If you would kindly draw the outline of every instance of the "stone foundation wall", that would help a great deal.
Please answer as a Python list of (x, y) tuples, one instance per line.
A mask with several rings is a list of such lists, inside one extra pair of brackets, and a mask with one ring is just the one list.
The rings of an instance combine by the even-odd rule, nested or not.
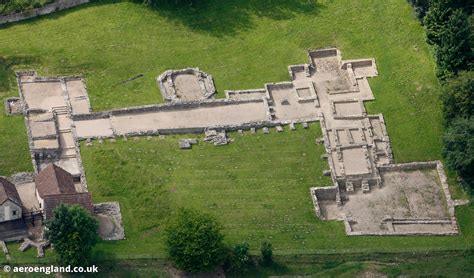
[(393, 225), (421, 224), (444, 225), (449, 224), (453, 226), (453, 231), (427, 232), (423, 231), (411, 232), (401, 232), (391, 231), (387, 232), (383, 231), (377, 232), (353, 232), (351, 226), (351, 220), (347, 218), (344, 219), (345, 226), (347, 235), (408, 235), (456, 235), (460, 233), (455, 214), (455, 209), (454, 202), (451, 197), (443, 165), (440, 161), (429, 161), (427, 162), (418, 162), (395, 164), (385, 165), (377, 167), (380, 172), (416, 170), (431, 169), (436, 169), (446, 200), (449, 215), (449, 219), (412, 219), (408, 218), (386, 219), (383, 221), (389, 222)]
[(17, 22), (23, 20), (32, 18), (40, 16), (71, 8), (90, 2), (90, 0), (60, 0), (53, 3), (46, 5), (42, 7), (18, 13), (6, 15), (4, 16), (0, 16), (0, 25), (8, 23)]
[(338, 50), (335, 48), (329, 48), (325, 49), (309, 50), (308, 49), (308, 54), (311, 64), (312, 62), (312, 58), (324, 58), (334, 56), (338, 56), (340, 55)]
[(438, 161), (429, 161), (427, 162), (415, 162), (398, 164), (394, 164), (384, 165), (378, 166), (379, 171), (382, 172), (396, 171), (409, 170), (416, 170), (431, 169), (435, 169), (437, 166)]
[[(196, 76), (201, 86), (201, 92), (203, 98), (209, 98), (214, 95), (216, 91), (212, 76), (202, 71), (198, 68), (184, 68), (186, 69), (174, 70), (168, 70), (161, 74), (157, 79), (158, 85), (165, 100), (170, 101), (178, 100), (176, 89), (175, 90), (174, 78), (176, 75), (185, 74), (191, 74)], [(166, 82), (170, 83), (171, 91), (168, 91), (165, 85)], [(209, 87), (208, 89), (206, 85)]]
[(324, 220), (326, 219), (324, 217), (321, 213), (321, 209), (319, 205), (319, 201), (326, 200), (333, 201), (337, 202), (339, 190), (337, 185), (333, 185), (335, 186), (327, 187), (314, 187), (310, 188), (310, 193), (313, 203), (315, 209), (315, 213), (318, 218)]

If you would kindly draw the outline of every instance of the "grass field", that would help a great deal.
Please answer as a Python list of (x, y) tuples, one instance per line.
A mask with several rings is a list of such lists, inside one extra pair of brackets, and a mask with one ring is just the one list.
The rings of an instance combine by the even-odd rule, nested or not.
[[(240, 136), (232, 133), (235, 142), (227, 146), (216, 147), (210, 144), (202, 143), (191, 150), (184, 151), (177, 148), (178, 140), (181, 136), (169, 136), (164, 139), (153, 138), (150, 142), (144, 138), (131, 139), (126, 142), (119, 141), (91, 147), (82, 146), (82, 153), (88, 178), (89, 187), (95, 202), (116, 200), (120, 202), (125, 223), (127, 241), (102, 245), (105, 251), (110, 251), (117, 256), (139, 256), (143, 254), (165, 255), (161, 230), (166, 218), (181, 206), (207, 211), (215, 215), (225, 227), (228, 242), (248, 241), (256, 251), (261, 241), (267, 238), (273, 240), (277, 249), (284, 252), (294, 249), (302, 250), (313, 241), (311, 234), (317, 227), (309, 191), (311, 185), (331, 185), (330, 178), (320, 176), (326, 166), (320, 156), (324, 151), (323, 146), (315, 144), (315, 138), (322, 135), (319, 126), (314, 124), (311, 129), (292, 132)], [(342, 225), (334, 223), (328, 225), (342, 229)]]
[[(108, 1), (87, 5), (65, 12), (0, 28), (0, 53), (6, 66), (0, 67), (0, 97), (17, 95), (12, 69), (35, 69), (45, 75), (83, 74), (86, 78), (93, 109), (98, 110), (162, 102), (155, 79), (165, 69), (195, 66), (213, 75), (221, 98), (225, 89), (241, 89), (262, 87), (264, 83), (288, 80), (287, 65), (306, 62), (306, 48), (337, 46), (346, 58), (375, 57), (380, 76), (369, 81), (377, 100), (366, 105), (370, 113), (384, 113), (396, 162), (440, 159), (442, 131), (439, 86), (434, 75), (434, 62), (424, 39), (423, 30), (405, 0), (321, 0), (316, 2), (305, 0), (231, 0), (227, 1), (209, 0), (200, 6), (171, 9), (165, 6), (154, 10), (136, 4)], [(321, 151), (313, 143), (320, 130), (315, 126), (309, 130), (267, 135), (235, 137), (236, 143), (220, 148), (201, 144), (188, 153), (177, 150), (177, 137), (169, 137), (161, 142), (157, 139), (110, 143), (82, 149), (89, 185), (95, 201), (116, 200), (122, 204), (128, 240), (116, 243), (101, 243), (97, 250), (109, 256), (130, 257), (163, 256), (163, 250), (160, 228), (163, 220), (176, 206), (187, 205), (213, 212), (224, 223), (229, 242), (248, 240), (254, 250), (261, 239), (270, 238), (280, 254), (327, 252), (436, 250), (468, 248), (474, 241), (474, 206), (459, 208), (457, 212), (463, 235), (455, 237), (346, 237), (342, 223), (317, 221), (313, 213), (308, 189), (323, 179), (319, 176), (328, 163), (318, 158)], [(31, 169), (22, 117), (7, 117), (0, 113), (0, 176)], [(115, 84), (141, 73), (145, 77), (120, 85)], [(456, 189), (456, 198), (463, 193)]]
[[(34, 20), (0, 28), (0, 54), (8, 59), (29, 58), (30, 62), (15, 68), (37, 69), (41, 74), (83, 74), (86, 78), (93, 109), (100, 110), (162, 101), (154, 78), (169, 68), (198, 67), (214, 76), (220, 97), (225, 89), (262, 88), (264, 83), (288, 80), (287, 65), (306, 62), (306, 49), (336, 46), (343, 52), (344, 58), (374, 57), (377, 62), (380, 76), (370, 81), (377, 101), (367, 105), (370, 112), (384, 112), (396, 159), (402, 161), (438, 159), (440, 155), (440, 134), (442, 133), (440, 103), (437, 98), (439, 89), (434, 73), (434, 63), (424, 39), (423, 29), (413, 15), (411, 8), (404, 0), (377, 1), (373, 0), (340, 0), (336, 1), (280, 0), (269, 1), (233, 0), (226, 1), (210, 0), (201, 6), (170, 9), (165, 7), (154, 10), (136, 4), (104, 1)], [(119, 86), (113, 85), (141, 73), (145, 77)]]
[[(427, 254), (379, 254), (372, 256), (298, 256), (277, 256), (275, 264), (269, 267), (253, 267), (246, 273), (233, 274), (226, 273), (227, 277), (269, 277), (273, 276), (308, 277), (430, 277), (472, 277), (472, 265), (474, 258), (472, 252), (456, 253), (450, 252)], [(97, 277), (174, 277), (169, 273), (170, 267), (168, 261), (156, 260), (128, 260), (102, 265), (100, 273)]]
[(16, 82), (14, 74), (8, 66), (11, 63), (0, 58), (0, 98), (2, 105), (0, 105), (0, 175), (10, 175), (16, 172), (23, 171), (33, 171), (32, 163), (29, 155), (27, 135), (23, 117), (17, 116), (13, 117), (5, 115), (5, 108), (3, 104), (4, 99), (8, 96), (18, 96), (18, 92), (16, 90)]
[(224, 226), (227, 242), (234, 244), (243, 241), (248, 241), (253, 252), (257, 251), (261, 240), (271, 239), (277, 254), (331, 253), (346, 252), (393, 252), (425, 250), (462, 249), (472, 245), (474, 234), (472, 226), (473, 209), (464, 208), (457, 211), (462, 226), (463, 236), (449, 237), (346, 237), (342, 222), (318, 220), (315, 216), (309, 192), (310, 186), (331, 184), (327, 178), (321, 178), (321, 171), (327, 167), (327, 162), (319, 157), (324, 151), (322, 145), (316, 145), (314, 139), (321, 136), (319, 125), (314, 125), (308, 130), (302, 129), (280, 133), (274, 131), (270, 134), (246, 135), (231, 134), (236, 141), (227, 146), (217, 147), (203, 143), (188, 151), (177, 149), (179, 136), (169, 136), (161, 140), (155, 137), (151, 140), (140, 137), (126, 141), (108, 142), (87, 147), (83, 144), (81, 150), (89, 185), (95, 202), (116, 200), (120, 202), (124, 219), (127, 240), (122, 242), (100, 243), (98, 251), (121, 258), (159, 257), (165, 254), (161, 230), (168, 216), (181, 206), (202, 210), (214, 214)]

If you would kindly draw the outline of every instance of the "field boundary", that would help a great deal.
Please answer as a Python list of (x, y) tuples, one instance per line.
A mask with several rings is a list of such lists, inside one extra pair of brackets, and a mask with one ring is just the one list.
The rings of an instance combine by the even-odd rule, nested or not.
[(63, 10), (75, 7), (80, 5), (85, 4), (90, 2), (90, 0), (59, 0), (59, 1), (49, 4), (39, 8), (28, 10), (22, 12), (10, 14), (8, 15), (0, 16), (0, 25), (11, 23), (33, 18), (40, 16), (49, 14)]

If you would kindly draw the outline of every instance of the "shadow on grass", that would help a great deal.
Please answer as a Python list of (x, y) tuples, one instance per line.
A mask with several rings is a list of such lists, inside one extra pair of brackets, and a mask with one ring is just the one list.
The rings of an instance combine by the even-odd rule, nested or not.
[(226, 272), (226, 277), (257, 277), (280, 276), (293, 274), (289, 268), (285, 265), (282, 263), (275, 261), (270, 265), (266, 266), (265, 266), (257, 264), (249, 268), (246, 272), (240, 273), (238, 273)]
[[(318, 14), (323, 5), (314, 0), (228, 0), (224, 1), (220, 0), (196, 0), (194, 4), (176, 4), (175, 0), (162, 0), (149, 9), (152, 9), (170, 21), (176, 22), (185, 26), (196, 32), (203, 32), (217, 37), (230, 36), (254, 27), (254, 17), (264, 17), (276, 20), (288, 20), (300, 14), (314, 16)], [(21, 22), (33, 25), (41, 22), (41, 18), (56, 19), (61, 17), (70, 12), (84, 10), (94, 7), (123, 2), (132, 2), (138, 5), (143, 5), (141, 0), (98, 0), (91, 3), (36, 18), (25, 20)], [(16, 23), (11, 23), (0, 26), (0, 28), (8, 28)]]
[(0, 57), (0, 92), (8, 92), (16, 81), (15, 80), (15, 73), (12, 66), (21, 65), (29, 65), (38, 63), (39, 59), (35, 57), (29, 56), (17, 56), (15, 57), (7, 57), (9, 58)]
[(253, 17), (264, 17), (276, 20), (287, 20), (292, 18), (299, 14), (311, 15), (316, 16), (323, 5), (314, 0), (229, 0), (225, 1), (219, 0), (200, 0), (192, 5), (184, 5), (170, 4), (170, 1), (161, 1), (166, 3), (158, 4), (153, 8), (161, 15), (172, 21), (176, 21), (197, 32), (204, 32), (217, 37), (234, 35), (241, 31), (254, 27)]

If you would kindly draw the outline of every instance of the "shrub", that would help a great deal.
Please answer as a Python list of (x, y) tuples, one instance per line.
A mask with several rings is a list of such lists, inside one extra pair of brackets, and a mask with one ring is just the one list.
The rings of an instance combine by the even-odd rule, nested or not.
[(249, 247), (248, 243), (244, 242), (243, 243), (235, 245), (233, 249), (231, 250), (230, 251), (226, 262), (225, 265), (226, 270), (232, 272), (236, 273), (237, 272), (246, 272), (251, 264), (251, 257), (249, 251)]
[(273, 262), (273, 248), (271, 242), (267, 241), (263, 241), (261, 245), (261, 254), (262, 264), (267, 266), (272, 264)]
[(180, 209), (174, 219), (172, 219), (165, 230), (167, 248), (170, 259), (174, 262), (177, 267), (182, 270), (193, 273), (202, 272), (212, 270), (223, 261), (224, 246), (223, 241), (224, 237), (221, 232), (221, 227), (213, 217), (207, 214), (197, 212), (185, 209)]
[(446, 160), (447, 167), (452, 170), (457, 172), (462, 179), (469, 185), (471, 189), (474, 189), (474, 118), (465, 119), (463, 118), (458, 118), (452, 122), (451, 126), (447, 129), (443, 139), (443, 155)]
[(53, 210), (54, 215), (52, 219), (46, 223), (46, 238), (52, 243), (57, 254), (58, 263), (62, 265), (83, 266), (88, 265), (90, 260), (91, 250), (98, 240), (97, 229), (98, 231), (98, 221), (86, 211), (83, 207), (76, 205), (72, 206), (68, 206), (61, 204)]

